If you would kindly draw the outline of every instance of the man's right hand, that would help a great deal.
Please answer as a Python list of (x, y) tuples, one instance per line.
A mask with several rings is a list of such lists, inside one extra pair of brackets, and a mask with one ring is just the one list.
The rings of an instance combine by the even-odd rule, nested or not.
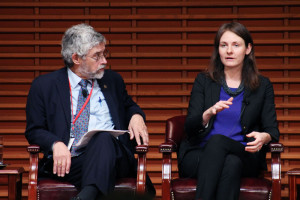
[(67, 147), (64, 143), (59, 141), (60, 142), (56, 142), (53, 146), (53, 174), (57, 174), (57, 176), (62, 177), (69, 173), (71, 164), (71, 154)]

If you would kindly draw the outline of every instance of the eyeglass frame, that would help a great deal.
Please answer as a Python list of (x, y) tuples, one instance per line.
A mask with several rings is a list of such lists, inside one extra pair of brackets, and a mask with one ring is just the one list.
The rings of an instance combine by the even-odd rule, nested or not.
[(110, 50), (106, 49), (100, 54), (102, 55), (99, 55), (100, 52), (95, 55), (97, 56), (93, 56), (93, 57), (85, 55), (84, 57), (88, 57), (92, 59), (97, 62), (102, 59), (104, 58), (107, 59), (109, 55), (109, 51)]

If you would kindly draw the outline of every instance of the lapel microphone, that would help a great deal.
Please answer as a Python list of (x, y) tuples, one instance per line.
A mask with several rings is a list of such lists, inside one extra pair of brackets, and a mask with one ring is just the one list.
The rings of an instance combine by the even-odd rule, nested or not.
[(83, 89), (82, 90), (82, 94), (85, 99), (87, 96), (87, 92), (88, 94), (87, 90)]

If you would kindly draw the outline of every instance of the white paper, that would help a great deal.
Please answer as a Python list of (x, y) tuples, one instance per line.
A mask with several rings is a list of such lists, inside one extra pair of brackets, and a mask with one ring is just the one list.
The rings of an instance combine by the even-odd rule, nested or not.
[(68, 150), (70, 150), (75, 139), (74, 137), (71, 137), (68, 144)]
[(124, 134), (125, 133), (130, 132), (127, 130), (92, 130), (90, 131), (85, 133), (75, 146), (79, 148), (78, 149), (83, 147), (87, 145), (91, 138), (96, 134), (101, 134), (101, 132), (108, 132), (115, 137), (117, 137)]

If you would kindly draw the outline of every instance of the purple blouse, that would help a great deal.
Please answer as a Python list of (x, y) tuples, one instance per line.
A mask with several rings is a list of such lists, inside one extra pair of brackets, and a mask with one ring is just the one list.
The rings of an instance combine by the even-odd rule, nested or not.
[[(215, 135), (216, 134), (220, 134), (226, 136), (243, 144), (246, 145), (246, 143), (244, 139), (244, 135), (241, 134), (242, 130), (240, 119), (242, 104), (243, 99), (244, 91), (243, 91), (233, 99), (233, 103), (229, 108), (217, 113), (213, 126), (211, 130), (206, 137), (204, 137), (202, 142), (199, 145), (204, 146), (211, 136)], [(232, 96), (230, 96), (224, 91), (223, 87), (221, 87), (220, 96), (220, 100), (227, 100)], [(238, 88), (229, 88), (233, 91), (234, 91)]]

